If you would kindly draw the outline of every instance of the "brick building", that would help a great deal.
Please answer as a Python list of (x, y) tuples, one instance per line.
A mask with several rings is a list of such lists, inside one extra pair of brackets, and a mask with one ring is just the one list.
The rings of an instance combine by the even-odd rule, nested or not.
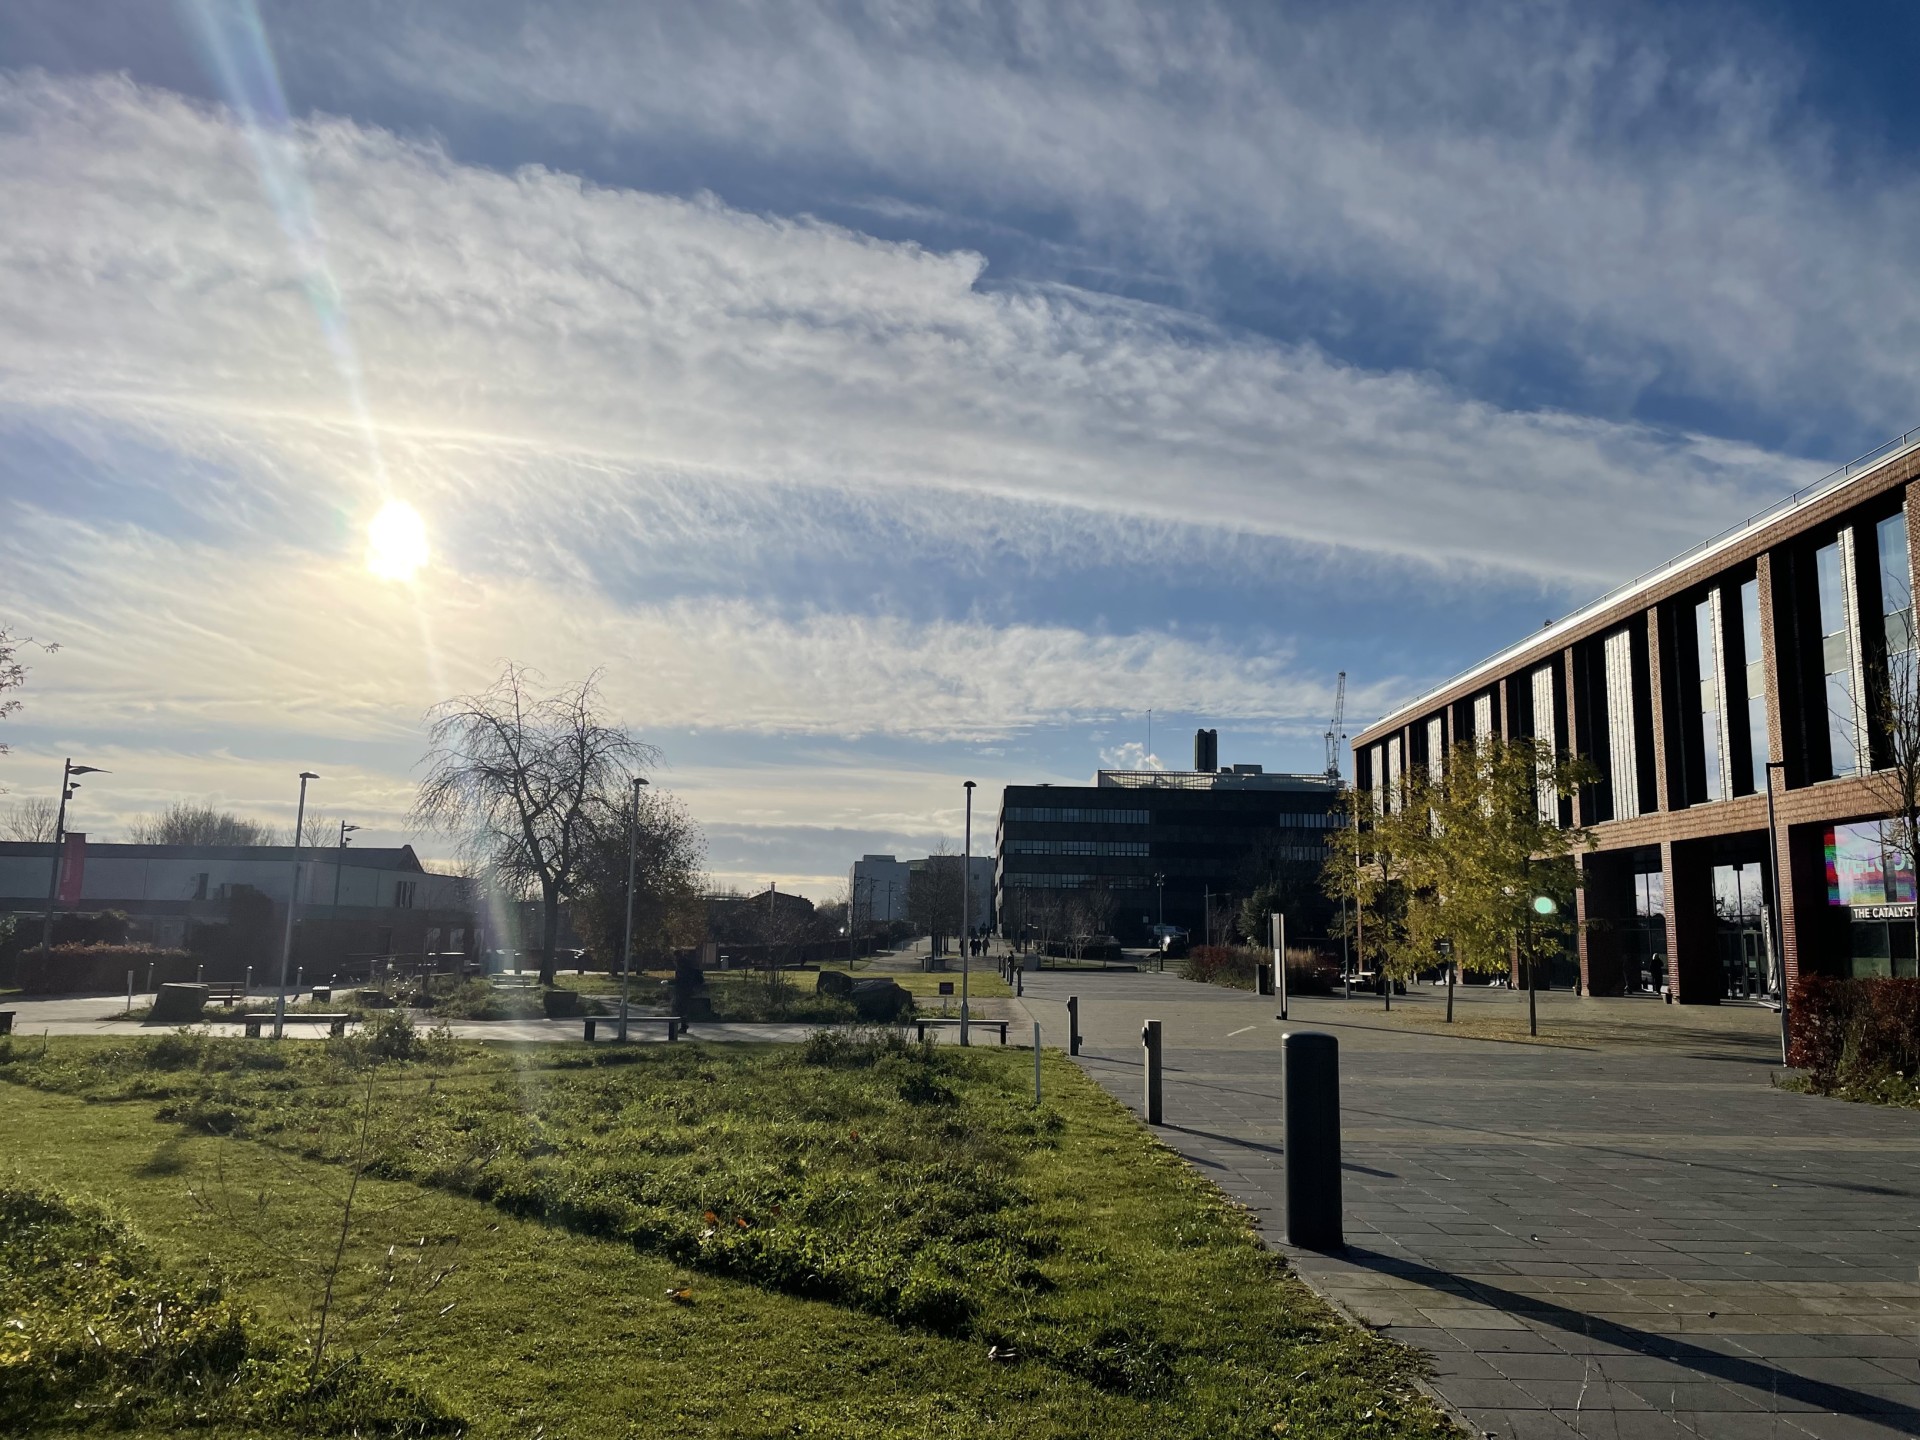
[(1357, 785), (1385, 793), (1411, 768), (1437, 766), (1448, 747), (1484, 734), (1537, 738), (1592, 760), (1603, 778), (1561, 805), (1561, 822), (1591, 826), (1596, 848), (1584, 856), (1578, 949), (1553, 978), (1600, 995), (1668, 988), (1688, 1004), (1777, 991), (1776, 953), (1788, 974), (1915, 975), (1913, 868), (1890, 827), (1886, 708), (1888, 663), (1905, 664), (1915, 645), (1911, 593), (1920, 500), (1920, 432), (1914, 432), (1523, 640), (1365, 729), (1353, 741)]

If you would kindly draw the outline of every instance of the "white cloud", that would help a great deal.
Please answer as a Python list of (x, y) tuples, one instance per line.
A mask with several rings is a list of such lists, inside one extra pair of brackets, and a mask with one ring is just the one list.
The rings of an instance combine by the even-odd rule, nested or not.
[[(745, 215), (718, 204), (595, 189), (544, 170), (500, 176), (340, 121), (303, 130), (302, 146), (351, 338), (393, 483), (427, 509), (487, 516), (494, 534), (524, 536), (525, 564), (552, 567), (574, 538), (645, 525), (623, 502), (624, 475), (713, 477), (900, 497), (960, 491), (1358, 548), (1596, 582), (1661, 557), (1801, 479), (1802, 468), (1750, 449), (1553, 413), (1503, 413), (1418, 374), (1366, 374), (1312, 351), (1233, 337), (1155, 309), (1059, 290), (981, 291), (979, 258), (884, 243), (826, 225)], [(0, 400), (31, 411), (100, 417), (193, 438), (213, 431), (257, 454), (250, 507), (273, 522), (295, 475), (318, 473), (357, 514), (380, 489), (297, 269), (232, 126), (181, 101), (119, 80), (0, 79), (0, 273)], [(1626, 508), (1647, 518), (1631, 530), (1609, 522)]]
[(1330, 324), (1408, 326), (1429, 336), (1433, 363), (1468, 373), (1491, 347), (1580, 374), (1603, 403), (1629, 404), (1644, 386), (1755, 408), (1792, 405), (1795, 429), (1815, 410), (1849, 417), (1874, 437), (1910, 423), (1920, 301), (1908, 283), (1920, 245), (1920, 188), (1909, 156), (1878, 152), (1869, 136), (1835, 132), (1804, 100), (1792, 42), (1747, 7), (1590, 7), (1566, 1), (1232, 7), (1223, 3), (982, 4), (959, 13), (928, 0), (876, 4), (742, 0), (669, 8), (581, 0), (526, 19), (517, 6), (463, 6), (456, 25), (418, 7), (345, 36), (323, 19), (288, 16), (291, 43), (325, 38), (351, 91), (375, 95), (374, 72), (411, 95), (439, 96), (450, 120), (505, 114), (524, 125), (667, 146), (932, 198), (964, 215), (1059, 217), (1077, 240), (1183, 271), (1204, 292), (1212, 259), (1258, 256), (1276, 284), (1359, 292), (1328, 304)]

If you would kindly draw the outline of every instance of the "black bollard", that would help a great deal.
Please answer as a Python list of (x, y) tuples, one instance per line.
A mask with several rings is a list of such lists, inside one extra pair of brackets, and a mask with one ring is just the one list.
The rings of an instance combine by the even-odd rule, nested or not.
[(1080, 1053), (1081, 1039), (1079, 1024), (1079, 1000), (1077, 996), (1070, 996), (1067, 1002), (1069, 1021), (1070, 1055), (1076, 1056)]
[(1163, 1123), (1162, 1086), (1161, 1079), (1162, 1029), (1160, 1020), (1146, 1020), (1141, 1033), (1143, 1045), (1145, 1080), (1144, 1104), (1147, 1122), (1156, 1125)]
[(1342, 1226), (1338, 1060), (1337, 1041), (1333, 1036), (1315, 1032), (1290, 1032), (1283, 1037), (1286, 1232), (1288, 1243), (1306, 1249), (1327, 1251), (1344, 1249)]

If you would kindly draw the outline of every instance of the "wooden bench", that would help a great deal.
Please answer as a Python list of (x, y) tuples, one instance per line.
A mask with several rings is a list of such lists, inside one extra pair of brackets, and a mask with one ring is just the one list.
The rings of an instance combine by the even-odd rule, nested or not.
[[(963, 1022), (957, 1018), (917, 1018), (909, 1022), (916, 1028), (918, 1040), (924, 1041), (928, 1027), (959, 1027)], [(966, 1023), (970, 1029), (997, 1030), (1001, 1046), (1007, 1044), (1008, 1022), (970, 1018)]]
[(245, 986), (230, 985), (208, 986), (207, 1002), (228, 1005), (240, 1004), (249, 996)]
[[(677, 1016), (637, 1015), (630, 1012), (628, 1018), (629, 1025), (644, 1023), (665, 1023), (667, 1027), (668, 1042), (676, 1041), (680, 1033), (688, 1028), (682, 1018)], [(591, 1044), (595, 1039), (596, 1027), (603, 1025), (613, 1028), (617, 1034), (619, 1023), (619, 1016), (583, 1016), (584, 1040)]]
[[(310, 1024), (327, 1023), (331, 1036), (338, 1037), (344, 1036), (347, 1024), (355, 1018), (347, 1013), (334, 1014), (289, 1013), (284, 1017), (287, 1024), (297, 1023)], [(274, 1012), (243, 1014), (246, 1038), (257, 1038), (261, 1037), (263, 1024), (271, 1024), (276, 1018)]]

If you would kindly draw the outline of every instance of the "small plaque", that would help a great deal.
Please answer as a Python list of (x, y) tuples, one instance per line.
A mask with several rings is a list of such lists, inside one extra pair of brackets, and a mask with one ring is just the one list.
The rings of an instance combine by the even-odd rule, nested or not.
[(950, 981), (943, 981), (938, 983), (938, 993), (942, 996), (949, 996), (954, 994), (955, 988), (954, 983)]

